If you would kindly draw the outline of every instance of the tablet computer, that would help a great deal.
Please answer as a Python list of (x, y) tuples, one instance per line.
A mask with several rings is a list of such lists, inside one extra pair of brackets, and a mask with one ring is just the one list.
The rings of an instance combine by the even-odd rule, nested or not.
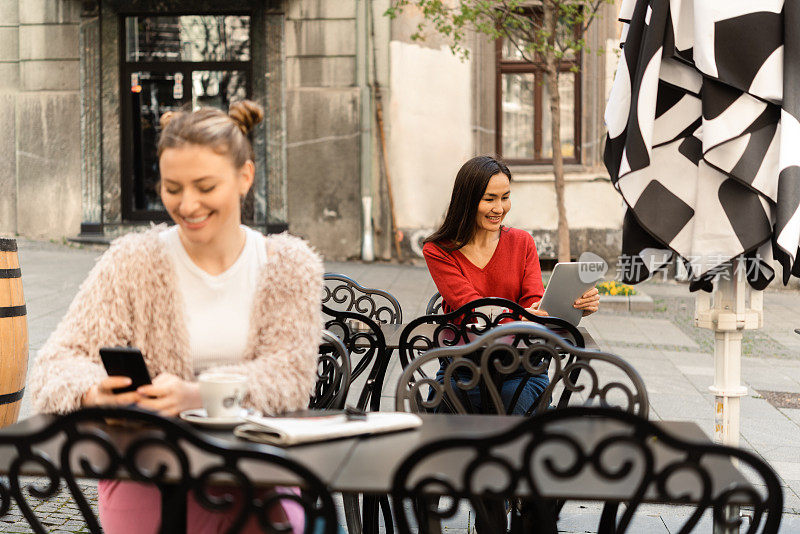
[(602, 278), (605, 272), (605, 265), (601, 262), (563, 262), (556, 264), (540, 304), (540, 309), (545, 310), (549, 315), (566, 320), (575, 326), (578, 325), (583, 315), (583, 310), (573, 308), (574, 301), (591, 288)]

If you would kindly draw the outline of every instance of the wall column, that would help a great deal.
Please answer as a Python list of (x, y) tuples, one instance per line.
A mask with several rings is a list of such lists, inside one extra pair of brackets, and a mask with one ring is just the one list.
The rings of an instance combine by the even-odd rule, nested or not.
[(81, 112), (81, 206), (82, 210), (81, 237), (101, 236), (103, 232), (102, 225), (102, 186), (101, 179), (102, 157), (102, 141), (101, 118), (102, 113), (101, 92), (102, 85), (100, 43), (100, 6), (96, 0), (84, 0), (80, 20), (79, 46), (81, 51), (80, 58)]
[(31, 238), (58, 238), (78, 233), (81, 220), (81, 155), (80, 136), (76, 133), (81, 120), (79, 60), (80, 52), (79, 41), (81, 4), (73, 0), (18, 0), (20, 91), (17, 95), (15, 112), (17, 181), (17, 232)]
[(265, 221), (268, 234), (288, 230), (288, 190), (286, 162), (287, 158), (286, 113), (286, 86), (284, 72), (285, 57), (284, 38), (284, 13), (268, 11), (265, 17), (266, 30), (263, 34), (265, 38), (266, 61), (265, 70), (266, 87), (264, 104), (266, 115), (266, 153), (265, 164), (262, 168), (266, 169), (265, 183), (263, 189), (266, 193), (265, 201), (257, 204), (256, 216), (258, 221), (258, 205), (267, 211), (261, 215)]
[(20, 87), (19, 60), (19, 24), (18, 3), (5, 1), (0, 3), (0, 122), (4, 125), (5, 135), (0, 136), (0, 154), (4, 155), (0, 160), (0, 234), (17, 234), (17, 191), (16, 128), (15, 112), (17, 97)]

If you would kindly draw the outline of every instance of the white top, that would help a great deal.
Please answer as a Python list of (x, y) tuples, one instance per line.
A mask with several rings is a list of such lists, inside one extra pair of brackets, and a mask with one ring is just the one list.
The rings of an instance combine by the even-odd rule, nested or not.
[(189, 256), (180, 240), (177, 225), (159, 233), (159, 238), (164, 244), (175, 267), (178, 291), (182, 295), (191, 356), (194, 372), (198, 374), (207, 368), (235, 363), (241, 360), (247, 345), (253, 301), (260, 274), (267, 260), (265, 237), (258, 232), (242, 225), (246, 238), (245, 244), (237, 260), (225, 271), (218, 275), (211, 275), (196, 265)]

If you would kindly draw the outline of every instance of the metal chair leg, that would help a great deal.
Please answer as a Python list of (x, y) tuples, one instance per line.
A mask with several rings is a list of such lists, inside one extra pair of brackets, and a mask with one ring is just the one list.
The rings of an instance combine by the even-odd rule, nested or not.
[(384, 495), (379, 498), (379, 504), (380, 508), (384, 521), (385, 530), (386, 534), (394, 534), (393, 520), (390, 503), (388, 497)]
[(615, 532), (617, 512), (618, 512), (619, 503), (613, 502), (608, 502), (604, 505), (598, 528), (598, 534), (603, 534), (607, 533), (612, 534)]
[(502, 500), (483, 498), (474, 498), (472, 502), (475, 513), (475, 520), (476, 532), (479, 534), (496, 534), (506, 532), (507, 517), (505, 504)]
[(557, 516), (554, 509), (554, 502), (550, 499), (534, 502), (530, 500), (520, 499), (516, 503), (512, 508), (511, 517), (511, 534), (526, 534), (530, 533), (545, 534), (557, 534)]
[(363, 526), (363, 534), (378, 534), (379, 530), (378, 525), (378, 509), (379, 505), (377, 496), (362, 494)]
[(418, 523), (419, 534), (442, 534), (441, 522), (439, 518), (429, 513), (429, 510), (438, 507), (439, 497), (434, 496), (418, 497), (413, 504), (417, 510)]
[(350, 534), (362, 534), (363, 528), (361, 518), (361, 509), (359, 499), (360, 494), (354, 493), (343, 493), (342, 496), (345, 516), (348, 532)]

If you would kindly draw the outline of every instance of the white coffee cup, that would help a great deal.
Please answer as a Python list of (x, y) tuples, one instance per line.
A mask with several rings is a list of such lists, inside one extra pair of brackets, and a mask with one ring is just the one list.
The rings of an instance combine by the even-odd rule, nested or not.
[(200, 392), (204, 408), (209, 417), (235, 417), (240, 415), (242, 411), (241, 402), (245, 394), (247, 378), (245, 375), (235, 373), (210, 371), (202, 373), (198, 378)]

